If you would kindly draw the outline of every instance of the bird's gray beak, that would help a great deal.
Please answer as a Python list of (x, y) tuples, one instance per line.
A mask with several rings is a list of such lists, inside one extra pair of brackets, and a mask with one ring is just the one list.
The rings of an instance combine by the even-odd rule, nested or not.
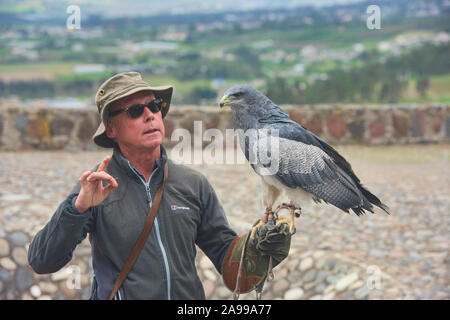
[(227, 95), (224, 95), (221, 99), (219, 103), (220, 108), (221, 108), (228, 105), (230, 102)]

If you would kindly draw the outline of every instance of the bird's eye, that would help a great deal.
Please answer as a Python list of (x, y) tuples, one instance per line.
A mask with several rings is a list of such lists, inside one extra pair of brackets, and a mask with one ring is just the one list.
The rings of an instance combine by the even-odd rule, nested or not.
[(241, 93), (237, 93), (233, 94), (234, 97), (239, 98), (241, 95)]

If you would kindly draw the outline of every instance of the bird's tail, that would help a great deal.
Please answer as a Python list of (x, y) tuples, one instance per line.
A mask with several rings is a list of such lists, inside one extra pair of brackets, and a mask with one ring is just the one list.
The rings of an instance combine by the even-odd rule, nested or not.
[(359, 188), (365, 198), (372, 204), (380, 208), (384, 211), (390, 216), (389, 207), (382, 203), (380, 199), (373, 194), (362, 186), (363, 185), (359, 184)]

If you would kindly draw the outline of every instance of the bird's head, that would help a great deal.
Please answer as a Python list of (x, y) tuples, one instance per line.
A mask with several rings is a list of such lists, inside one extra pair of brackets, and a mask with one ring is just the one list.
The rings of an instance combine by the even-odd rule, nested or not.
[(226, 90), (219, 103), (221, 108), (229, 106), (234, 116), (236, 128), (237, 127), (242, 129), (255, 128), (263, 121), (268, 124), (275, 119), (288, 118), (288, 114), (282, 110), (266, 96), (254, 88), (248, 85), (237, 85)]
[(219, 106), (222, 108), (228, 106), (232, 108), (232, 109), (237, 108), (244, 108), (254, 106), (256, 102), (259, 102), (265, 96), (254, 88), (248, 85), (236, 85), (226, 90), (224, 94), (219, 103)]

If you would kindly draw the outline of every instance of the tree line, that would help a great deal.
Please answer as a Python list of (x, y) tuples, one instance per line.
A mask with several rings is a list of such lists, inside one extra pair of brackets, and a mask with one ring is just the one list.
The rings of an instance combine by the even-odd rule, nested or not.
[(450, 49), (450, 43), (440, 46), (429, 44), (419, 48), (415, 49), (403, 55), (386, 58), (375, 52), (367, 52), (363, 58), (365, 63), (363, 67), (349, 70), (335, 70), (328, 73), (326, 80), (317, 80), (311, 84), (307, 85), (298, 80), (290, 84), (287, 79), (277, 77), (272, 79), (268, 79), (267, 84), (266, 94), (278, 103), (294, 103), (298, 104), (313, 103), (320, 103), (349, 102), (353, 103), (368, 102), (396, 102), (402, 97), (403, 91), (407, 86), (410, 80), (414, 79), (416, 83), (416, 89), (423, 97), (429, 85), (429, 77), (435, 75), (450, 74), (450, 60), (448, 56)]
[[(429, 44), (397, 57), (395, 56), (387, 58), (374, 51), (364, 53), (361, 58), (364, 62), (363, 67), (346, 70), (334, 70), (328, 73), (326, 80), (318, 80), (308, 84), (299, 79), (295, 80), (278, 77), (267, 78), (265, 93), (273, 100), (280, 104), (332, 103), (337, 102), (352, 103), (375, 102), (395, 102), (400, 99), (410, 80), (414, 78), (417, 92), (424, 96), (430, 83), (430, 75), (450, 74), (450, 60), (448, 56), (450, 49), (450, 43), (440, 46)], [(247, 47), (239, 47), (234, 51), (237, 61), (203, 61), (197, 53), (192, 53), (181, 58), (174, 74), (179, 80), (220, 78), (239, 77), (253, 79), (261, 76), (261, 62)], [(13, 95), (23, 98), (36, 98), (62, 96), (92, 95), (98, 87), (106, 78), (97, 79), (75, 77), (71, 79), (0, 82), (0, 96), (5, 97)], [(217, 95), (216, 90), (209, 86), (198, 86), (184, 94), (179, 103), (194, 104), (209, 101), (213, 102)]]

